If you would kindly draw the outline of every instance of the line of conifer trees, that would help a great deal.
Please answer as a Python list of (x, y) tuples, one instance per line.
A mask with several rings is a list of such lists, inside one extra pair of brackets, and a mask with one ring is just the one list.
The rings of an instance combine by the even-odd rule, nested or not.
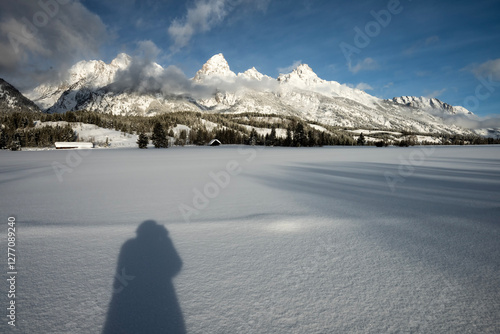
[[(168, 147), (167, 136), (174, 139), (174, 145), (206, 145), (211, 139), (218, 139), (224, 144), (237, 144), (300, 147), (306, 147), (332, 145), (362, 145), (374, 144), (363, 140), (355, 140), (352, 133), (338, 128), (326, 127), (328, 131), (321, 131), (297, 118), (277, 115), (241, 114), (227, 114), (219, 113), (215, 114), (192, 112), (183, 112), (167, 113), (150, 117), (144, 116), (123, 116), (99, 113), (92, 111), (77, 111), (61, 114), (51, 114), (26, 112), (0, 113), (0, 148), (16, 149), (20, 147), (46, 147), (53, 146), (55, 141), (73, 141), (77, 140), (75, 133), (70, 125), (56, 126), (35, 126), (36, 122), (53, 122), (64, 121), (70, 123), (78, 122), (96, 125), (103, 128), (112, 129), (125, 133), (143, 135), (142, 139), (155, 137), (158, 147)], [(441, 135), (441, 144), (500, 144), (500, 139), (486, 138), (477, 136)], [(186, 125), (190, 130), (177, 131), (175, 135), (173, 129), (179, 124)], [(253, 127), (267, 129), (267, 135), (260, 134)], [(277, 136), (278, 128), (283, 135), (286, 130), (286, 136)], [(160, 125), (164, 133), (160, 133)]]

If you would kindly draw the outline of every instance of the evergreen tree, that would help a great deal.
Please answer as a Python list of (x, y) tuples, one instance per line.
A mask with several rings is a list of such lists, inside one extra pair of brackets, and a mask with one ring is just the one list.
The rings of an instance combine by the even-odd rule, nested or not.
[(301, 122), (298, 122), (296, 126), (295, 131), (293, 137), (293, 146), (300, 147), (308, 146), (307, 145), (307, 137), (305, 133), (304, 126)]
[(149, 139), (147, 135), (143, 133), (140, 133), (138, 138), (137, 143), (140, 149), (147, 149), (147, 146), (149, 142)]
[(251, 131), (248, 142), (248, 144), (253, 146), (254, 145), (258, 144), (258, 137), (259, 137), (257, 132), (254, 127)]
[(286, 136), (285, 140), (283, 142), (283, 146), (284, 146), (288, 147), (292, 145), (292, 135), (290, 127), (287, 128)]
[(308, 136), (308, 145), (309, 147), (313, 147), (316, 146), (317, 142), (316, 138), (315, 137), (314, 133), (311, 129), (308, 133), (307, 138)]
[(268, 138), (268, 145), (273, 146), (276, 144), (276, 130), (274, 124), (271, 129), (271, 132)]
[(4, 149), (7, 148), (8, 138), (5, 130), (0, 130), (0, 149)]
[(366, 140), (362, 132), (358, 138), (357, 143), (357, 145), (361, 146), (365, 145)]
[(16, 133), (10, 143), (7, 147), (8, 149), (12, 151), (16, 151), (21, 150), (21, 142), (19, 133)]
[(187, 133), (187, 131), (185, 130), (181, 130), (179, 135), (179, 139), (182, 146), (186, 144), (188, 144)]
[(156, 122), (153, 129), (153, 133), (151, 138), (155, 148), (168, 148), (168, 142), (166, 134), (164, 129), (160, 122)]

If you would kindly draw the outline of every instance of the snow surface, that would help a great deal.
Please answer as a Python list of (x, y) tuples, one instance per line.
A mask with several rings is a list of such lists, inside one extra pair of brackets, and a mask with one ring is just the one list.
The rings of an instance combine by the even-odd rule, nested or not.
[[(500, 147), (331, 148), (291, 149), (223, 146), (141, 150), (137, 149), (25, 152), (0, 151), (0, 207), (4, 223), (0, 226), (1, 248), (6, 250), (7, 217), (14, 215), (17, 221), (17, 328), (9, 328), (4, 315), (0, 325), (0, 333), (100, 333), (108, 319), (108, 329), (119, 323), (146, 326), (139, 332), (162, 333), (160, 326), (176, 325), (188, 333), (498, 333), (500, 329), (500, 203)], [(193, 205), (196, 191), (207, 191), (211, 198), (198, 206), (198, 212), (185, 220), (179, 208)], [(158, 238), (135, 238), (139, 225), (142, 232), (155, 223), (141, 224), (152, 219), (169, 231), (156, 227)], [(223, 188), (217, 186), (212, 176), (228, 170), (237, 175), (218, 179)], [(7, 283), (0, 284), (1, 303), (5, 313)], [(53, 164), (72, 169), (58, 178)], [(0, 256), (0, 268), (6, 268), (6, 256)]]
[[(255, 127), (248, 125), (241, 125), (244, 127), (249, 131), (251, 131), (254, 129), (255, 129), (258, 135), (263, 136), (270, 135), (272, 131), (272, 129), (267, 128), (263, 128)], [(276, 136), (278, 138), (286, 138), (287, 133), (287, 129), (279, 128), (275, 128)]]
[(110, 148), (138, 147), (137, 146), (138, 135), (134, 135), (121, 132), (116, 130), (99, 127), (97, 125), (78, 122), (71, 122), (69, 123), (64, 121), (52, 122), (40, 122), (38, 121), (35, 126), (38, 127), (53, 126), (51, 127), (59, 126), (63, 127), (70, 124), (79, 137), (80, 141), (86, 141), (95, 143), (99, 146), (104, 146), (106, 142), (108, 138), (108, 144)]
[[(221, 126), (218, 124), (204, 119), (200, 119), (201, 122), (205, 127), (208, 131), (213, 131), (213, 130), (218, 128)], [(225, 129), (228, 127), (222, 126), (223, 129)]]
[(319, 125), (313, 124), (309, 124), (309, 126), (319, 131), (325, 132), (327, 133), (331, 133), (330, 131), (323, 127)]

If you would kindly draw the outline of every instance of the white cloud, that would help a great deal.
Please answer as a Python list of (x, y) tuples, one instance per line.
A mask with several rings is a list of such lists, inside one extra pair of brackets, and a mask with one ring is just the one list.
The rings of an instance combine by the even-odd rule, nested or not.
[(382, 87), (385, 89), (392, 87), (394, 84), (394, 82), (390, 82), (388, 83)]
[(278, 72), (281, 73), (286, 74), (291, 72), (297, 68), (298, 66), (302, 64), (302, 60), (296, 60), (298, 61), (293, 61), (295, 62), (291, 65), (287, 67), (282, 68), (278, 68)]
[(457, 115), (440, 115), (440, 117), (443, 117), (445, 122), (449, 124), (452, 124), (471, 129), (484, 129), (493, 128), (500, 129), (500, 117), (497, 115), (485, 117), (479, 117), (475, 115), (473, 116), (459, 114)]
[(174, 48), (179, 49), (185, 47), (195, 33), (208, 31), (214, 26), (221, 23), (228, 13), (226, 6), (226, 0), (205, 0), (203, 1), (197, 1), (194, 8), (189, 8), (185, 18), (180, 20), (178, 19), (174, 20), (168, 29), (168, 32), (174, 40)]
[(349, 71), (355, 74), (359, 72), (360, 71), (375, 70), (379, 68), (379, 66), (377, 62), (373, 59), (368, 57), (369, 58), (366, 58), (362, 61), (358, 62), (357, 64), (353, 66), (351, 62), (348, 63)]
[(183, 18), (173, 20), (168, 29), (168, 33), (172, 39), (174, 43), (171, 47), (171, 52), (176, 52), (188, 45), (190, 41), (195, 34), (201, 33), (209, 31), (214, 27), (222, 23), (228, 15), (235, 11), (239, 7), (245, 6), (262, 11), (266, 10), (270, 0), (197, 0), (193, 7), (187, 9), (187, 13)]
[(478, 65), (474, 64), (468, 67), (469, 70), (477, 76), (475, 77), (490, 77), (490, 75), (493, 80), (500, 80), (500, 58), (496, 58), (498, 59), (488, 61)]
[(444, 88), (440, 90), (436, 90), (431, 92), (425, 95), (427, 96), (424, 97), (429, 98), (436, 98), (444, 93), (444, 92), (448, 89)]
[(355, 88), (363, 91), (369, 90), (373, 90), (374, 88), (368, 84), (362, 82), (358, 84)]
[(139, 57), (140, 56), (148, 60), (153, 61), (160, 55), (161, 51), (162, 50), (158, 48), (155, 43), (150, 40), (144, 40), (137, 42)]

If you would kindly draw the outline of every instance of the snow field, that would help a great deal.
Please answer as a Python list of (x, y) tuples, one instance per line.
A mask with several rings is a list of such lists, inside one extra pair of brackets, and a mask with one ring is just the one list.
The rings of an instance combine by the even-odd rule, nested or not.
[[(138, 226), (149, 218), (166, 227), (172, 242), (183, 263), (180, 273), (172, 279), (187, 333), (314, 333), (471, 332), (494, 333), (500, 329), (500, 253), (498, 217), (499, 213), (500, 163), (499, 147), (449, 147), (419, 148), (331, 147), (306, 149), (237, 147), (224, 146), (140, 150), (136, 149), (92, 150), (58, 178), (53, 166), (54, 161), (68, 166), (68, 156), (80, 151), (0, 152), (0, 210), (5, 219), (14, 214), (18, 223), (18, 326), (14, 330), (1, 321), (1, 333), (100, 333), (108, 316), (121, 248), (129, 240), (135, 238)], [(198, 192), (207, 198), (208, 204), (198, 207), (186, 222), (180, 209), (183, 205), (192, 206)], [(154, 314), (162, 305), (152, 300), (155, 310), (147, 310), (147, 299), (138, 300), (136, 314)], [(218, 185), (211, 175), (226, 171), (230, 180)], [(125, 280), (123, 294), (139, 288), (134, 282)], [(229, 174), (227, 167), (230, 162), (237, 163), (239, 173)], [(219, 187), (207, 196), (205, 186), (214, 184)], [(6, 257), (0, 257), (0, 267), (5, 268)], [(5, 296), (6, 284), (1, 284), (0, 293)], [(148, 328), (161, 332), (152, 321)], [(0, 232), (5, 235), (7, 226), (3, 223)], [(144, 263), (154, 265), (154, 260), (144, 259)]]

